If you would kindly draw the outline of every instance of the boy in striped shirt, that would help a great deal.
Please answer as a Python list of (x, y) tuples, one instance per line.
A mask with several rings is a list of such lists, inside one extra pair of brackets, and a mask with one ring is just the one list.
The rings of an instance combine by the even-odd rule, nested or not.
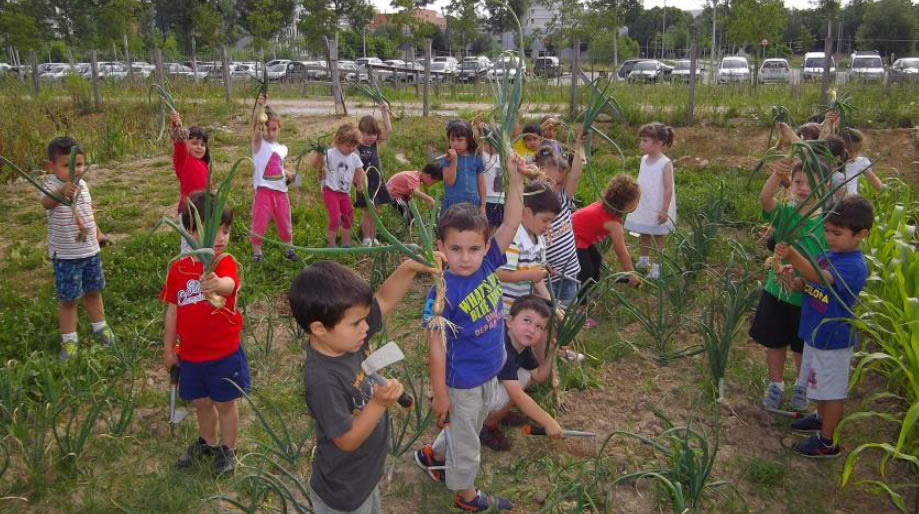
[[(45, 210), (48, 227), (48, 251), (53, 263), (56, 292), (59, 303), (57, 311), (62, 342), (61, 359), (65, 360), (74, 355), (77, 349), (77, 301), (82, 298), (96, 340), (105, 345), (114, 343), (114, 334), (106, 322), (101, 292), (105, 285), (100, 254), (100, 243), (105, 244), (109, 241), (96, 227), (88, 185), (82, 179), (85, 169), (85, 154), (75, 139), (65, 136), (55, 138), (48, 144), (46, 166), (51, 176), (43, 184), (45, 190), (51, 192), (53, 196), (40, 193), (40, 203)], [(71, 150), (76, 147), (75, 164), (75, 183), (70, 181), (69, 159)], [(66, 199), (73, 203), (73, 207), (57, 202)]]

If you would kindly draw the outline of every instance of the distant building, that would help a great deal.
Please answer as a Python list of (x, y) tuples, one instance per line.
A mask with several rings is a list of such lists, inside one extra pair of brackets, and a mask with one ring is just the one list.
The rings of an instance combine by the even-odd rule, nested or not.
[[(416, 19), (429, 23), (441, 29), (446, 29), (447, 23), (446, 19), (442, 16), (438, 15), (436, 11), (428, 9), (416, 9), (412, 11)], [(373, 30), (382, 26), (389, 24), (389, 17), (391, 14), (376, 12), (371, 22), (368, 26), (368, 30)]]

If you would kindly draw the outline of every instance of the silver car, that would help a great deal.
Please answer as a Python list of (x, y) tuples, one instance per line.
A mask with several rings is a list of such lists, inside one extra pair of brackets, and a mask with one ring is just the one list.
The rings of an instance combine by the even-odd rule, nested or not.
[[(689, 82), (691, 74), (690, 73), (690, 60), (679, 60), (674, 63), (673, 68), (669, 76), (671, 81), (676, 82), (680, 81), (685, 82)], [(706, 71), (703, 63), (697, 62), (694, 74), (698, 77), (698, 73)]]
[(789, 63), (786, 59), (778, 58), (772, 58), (764, 60), (758, 72), (757, 81), (760, 83), (790, 83), (791, 79), (791, 71)]
[(733, 83), (750, 83), (751, 77), (748, 61), (745, 57), (733, 56), (722, 58), (718, 74), (718, 82), (722, 84)]
[(885, 79), (886, 71), (882, 59), (877, 53), (873, 52), (864, 54), (857, 52), (851, 56), (848, 78), (852, 80), (866, 82), (870, 81), (875, 82), (881, 82)]
[(896, 60), (891, 67), (891, 72), (890, 79), (895, 82), (910, 82), (919, 81), (919, 57), (910, 57)]
[(656, 60), (643, 60), (636, 64), (628, 76), (628, 82), (659, 82), (664, 76), (664, 68), (661, 62)]

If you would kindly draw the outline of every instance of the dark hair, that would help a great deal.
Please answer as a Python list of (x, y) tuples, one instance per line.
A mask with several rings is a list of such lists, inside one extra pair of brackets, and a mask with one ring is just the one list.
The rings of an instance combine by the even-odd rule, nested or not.
[(372, 306), (373, 294), (369, 285), (351, 269), (332, 261), (318, 261), (300, 271), (293, 280), (288, 295), (290, 309), (299, 326), (309, 333), (311, 324), (317, 321), (327, 328), (332, 328), (342, 320), (347, 309), (356, 306)]
[(52, 139), (47, 146), (47, 160), (53, 163), (60, 155), (66, 155), (69, 157), (72, 147), (76, 147), (77, 153), (85, 155), (84, 151), (77, 141), (69, 136), (60, 136)]
[(447, 231), (450, 229), (457, 231), (471, 231), (480, 232), (487, 241), (490, 229), (487, 217), (481, 213), (479, 207), (467, 202), (463, 202), (450, 206), (447, 210), (441, 214), (437, 224), (437, 235), (440, 240), (444, 241)]
[(549, 184), (543, 181), (538, 180), (531, 181), (525, 186), (523, 199), (525, 207), (530, 209), (535, 214), (547, 212), (557, 215), (561, 212), (561, 203), (558, 196), (552, 189)]
[(464, 137), (467, 141), (467, 151), (471, 153), (475, 153), (477, 149), (477, 143), (473, 134), (473, 131), (469, 123), (464, 120), (456, 119), (457, 120), (452, 120), (447, 123), (446, 132), (447, 137)]
[(827, 149), (832, 155), (836, 159), (842, 162), (848, 161), (848, 153), (846, 144), (843, 138), (837, 135), (830, 135), (825, 140), (825, 144)]
[(428, 175), (433, 179), (438, 181), (443, 180), (443, 169), (441, 165), (437, 163), (428, 163), (421, 171), (421, 173)]
[[(194, 212), (196, 211), (202, 222), (205, 223), (205, 192), (199, 191), (190, 194), (187, 199), (185, 208), (181, 214), (183, 227), (190, 232), (199, 230), (198, 229)], [(230, 205), (225, 205), (221, 217), (220, 226), (231, 227), (233, 219), (233, 213)], [(216, 195), (210, 192), (210, 204), (212, 209), (216, 201)]]
[(855, 234), (863, 230), (869, 230), (873, 227), (874, 211), (870, 202), (863, 197), (856, 195), (852, 195), (845, 198), (832, 206), (824, 222), (830, 223), (836, 226), (849, 229)]
[(358, 129), (361, 133), (369, 135), (376, 135), (380, 134), (380, 130), (377, 122), (375, 118), (370, 115), (366, 115), (359, 120), (358, 125)]
[(532, 123), (524, 126), (522, 131), (522, 135), (525, 136), (529, 134), (534, 134), (541, 137), (542, 135), (542, 127), (538, 124)]
[(800, 126), (797, 130), (798, 136), (805, 140), (815, 140), (820, 138), (821, 128), (820, 124), (813, 122), (809, 122)]
[(547, 320), (551, 315), (551, 309), (550, 304), (545, 298), (532, 294), (527, 294), (516, 299), (511, 306), (510, 311), (511, 318), (525, 310), (531, 310)]
[(563, 171), (567, 171), (570, 166), (567, 159), (563, 156), (554, 151), (551, 147), (543, 146), (537, 149), (535, 161), (538, 167), (542, 168), (547, 165), (550, 165)]
[(605, 209), (609, 212), (621, 215), (626, 207), (638, 197), (641, 193), (639, 184), (630, 176), (623, 174), (619, 174), (612, 178), (605, 189), (603, 196), (603, 204)]
[(208, 140), (208, 135), (207, 131), (203, 128), (198, 126), (191, 126), (188, 131), (188, 139), (196, 139), (201, 140), (204, 144), (206, 149), (204, 156), (200, 159), (204, 162), (209, 165), (210, 163), (210, 158)]
[(673, 129), (670, 127), (658, 122), (654, 122), (643, 125), (638, 132), (639, 137), (648, 137), (661, 142), (666, 146), (672, 146), (674, 137)]

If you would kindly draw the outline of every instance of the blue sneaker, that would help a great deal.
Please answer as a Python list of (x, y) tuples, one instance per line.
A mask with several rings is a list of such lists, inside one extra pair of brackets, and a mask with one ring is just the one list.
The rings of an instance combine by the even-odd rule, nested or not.
[(784, 390), (780, 388), (776, 385), (770, 382), (764, 395), (763, 400), (763, 406), (768, 409), (778, 409), (783, 401), (784, 394)]
[(470, 512), (482, 512), (490, 509), (493, 507), (499, 510), (511, 510), (513, 507), (511, 502), (504, 498), (493, 496), (488, 496), (480, 490), (476, 490), (476, 496), (470, 501), (465, 501), (458, 493), (454, 498), (454, 504), (463, 511)]
[(841, 451), (838, 445), (834, 445), (831, 440), (829, 443), (818, 433), (814, 433), (809, 438), (797, 442), (792, 445), (792, 450), (799, 455), (810, 458), (825, 459), (840, 457)]
[(285, 258), (293, 262), (297, 262), (299, 261), (299, 257), (298, 256), (293, 249), (288, 249), (286, 253), (285, 254)]
[(822, 421), (818, 418), (816, 414), (812, 414), (812, 415), (802, 418), (791, 423), (791, 427), (792, 431), (800, 433), (810, 433), (819, 432), (822, 428)]
[(798, 386), (796, 385), (793, 390), (791, 406), (791, 409), (795, 411), (803, 411), (807, 410), (808, 404), (808, 400), (806, 394), (807, 390), (806, 386)]

